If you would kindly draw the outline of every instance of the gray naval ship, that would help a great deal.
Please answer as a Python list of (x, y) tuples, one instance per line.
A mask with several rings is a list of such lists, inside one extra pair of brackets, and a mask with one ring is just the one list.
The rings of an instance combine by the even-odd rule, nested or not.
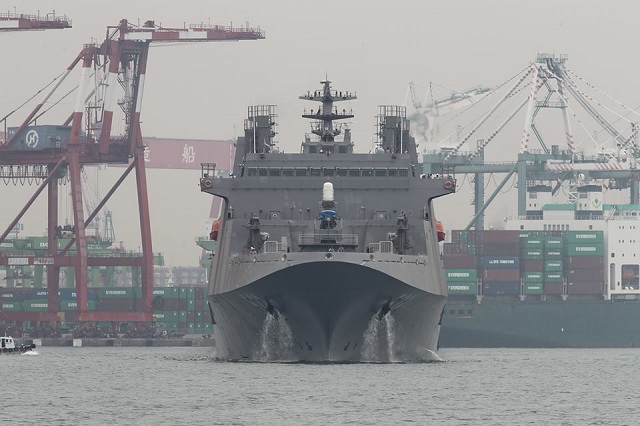
[(335, 103), (357, 99), (355, 93), (332, 90), (330, 81), (323, 81), (321, 90), (305, 93), (300, 99), (319, 103), (319, 108), (304, 111), (302, 117), (312, 120), (310, 134), (306, 135), (299, 153), (282, 153), (275, 142), (276, 110), (274, 105), (251, 106), (244, 124), (244, 137), (238, 137), (234, 168), (228, 177), (217, 176), (214, 164), (203, 164), (200, 186), (202, 191), (223, 198), (221, 216), (211, 235), (218, 243), (210, 268), (208, 294), (219, 358), (271, 361), (404, 362), (432, 360), (436, 354), (446, 290), (432, 203), (432, 199), (454, 192), (455, 180), (445, 178), (432, 178), (419, 174), (416, 144), (410, 133), (405, 107), (380, 105), (377, 120), (378, 140), (370, 153), (355, 153), (349, 127), (336, 122), (354, 118), (352, 111), (336, 107)]

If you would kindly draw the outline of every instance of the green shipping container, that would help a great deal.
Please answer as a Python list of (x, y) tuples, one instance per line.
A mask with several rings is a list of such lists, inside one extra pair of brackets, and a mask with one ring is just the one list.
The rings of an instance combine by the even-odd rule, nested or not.
[(177, 311), (159, 311), (153, 313), (153, 317), (156, 322), (165, 323), (178, 323), (180, 318), (180, 313)]
[(540, 272), (524, 272), (523, 276), (525, 283), (542, 283), (543, 279), (543, 274)]
[(157, 287), (153, 289), (153, 296), (162, 296), (166, 298), (179, 298), (180, 290), (179, 288), (175, 287)]
[(477, 271), (474, 269), (445, 269), (445, 277), (447, 282), (474, 281), (474, 283), (477, 279)]
[(568, 256), (604, 256), (604, 248), (603, 244), (570, 244), (567, 248), (567, 252)]
[(563, 282), (563, 277), (562, 273), (558, 272), (546, 272), (544, 275), (544, 282), (548, 282), (553, 283)]
[(524, 292), (527, 295), (533, 295), (542, 294), (543, 292), (543, 286), (542, 282), (538, 282), (540, 283), (525, 283)]
[(562, 238), (556, 237), (555, 236), (552, 238), (550, 238), (545, 241), (545, 248), (550, 249), (561, 249), (563, 246), (563, 242)]
[(477, 295), (477, 284), (474, 282), (458, 282), (456, 283), (447, 283), (447, 290), (449, 295)]
[(133, 288), (129, 287), (105, 287), (103, 288), (97, 288), (98, 298), (133, 298), (135, 293)]
[(530, 238), (525, 238), (520, 240), (521, 248), (522, 246), (525, 250), (528, 249), (541, 249), (543, 246), (543, 240), (539, 237), (528, 237)]
[(38, 299), (32, 300), (27, 300), (23, 302), (23, 311), (28, 312), (44, 312), (48, 311), (48, 303), (46, 300)]
[(562, 259), (563, 255), (561, 250), (559, 249), (548, 249), (547, 251), (546, 249), (544, 254), (546, 259)]
[(543, 258), (543, 254), (542, 250), (536, 249), (524, 249), (523, 251), (522, 249), (522, 254), (521, 258), (523, 259), (538, 260), (542, 260)]
[(566, 239), (569, 244), (574, 244), (591, 245), (602, 244), (604, 240), (603, 235), (603, 231), (568, 231), (564, 234)]
[(23, 303), (21, 302), (5, 302), (0, 304), (0, 311), (11, 312), (23, 311)]
[(561, 272), (563, 269), (563, 265), (562, 260), (546, 260), (544, 265), (544, 269), (545, 271), (554, 272)]

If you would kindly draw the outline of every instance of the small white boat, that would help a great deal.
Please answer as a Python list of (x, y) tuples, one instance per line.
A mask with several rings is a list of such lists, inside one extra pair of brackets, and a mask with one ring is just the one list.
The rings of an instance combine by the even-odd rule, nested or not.
[(17, 354), (29, 352), (36, 348), (35, 344), (26, 344), (17, 345), (12, 337), (8, 336), (0, 336), (0, 354)]

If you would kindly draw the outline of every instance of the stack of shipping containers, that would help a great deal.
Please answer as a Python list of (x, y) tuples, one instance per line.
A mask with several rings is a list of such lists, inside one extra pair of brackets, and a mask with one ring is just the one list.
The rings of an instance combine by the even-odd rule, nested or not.
[(502, 295), (519, 296), (601, 295), (604, 291), (604, 236), (602, 231), (506, 231), (502, 230), (480, 231), (461, 231), (454, 230), (451, 234), (451, 242), (443, 245), (443, 261), (448, 291), (450, 296), (473, 296), (480, 294), (487, 296), (498, 296)]
[(598, 295), (604, 293), (604, 246), (603, 242), (604, 238), (602, 231), (569, 231), (565, 233), (566, 243), (566, 250), (565, 265), (567, 281), (567, 293), (570, 295)]
[[(155, 324), (165, 330), (189, 334), (211, 334), (211, 318), (205, 296), (205, 289), (201, 287), (156, 287), (153, 291), (153, 313)], [(130, 312), (142, 310), (141, 302), (142, 298), (140, 287), (100, 287), (88, 289), (88, 310), (93, 311), (109, 311)], [(48, 312), (48, 290), (35, 288), (28, 289), (10, 288), (0, 288), (0, 312)], [(61, 325), (62, 329), (71, 326), (77, 310), (76, 294), (74, 289), (59, 289), (59, 302), (58, 311), (64, 313), (64, 320)]]

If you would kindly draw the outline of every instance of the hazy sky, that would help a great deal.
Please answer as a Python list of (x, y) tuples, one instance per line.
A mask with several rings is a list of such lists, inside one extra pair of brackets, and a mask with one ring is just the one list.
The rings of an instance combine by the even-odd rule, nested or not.
[[(460, 90), (481, 84), (496, 86), (527, 66), (539, 52), (568, 53), (570, 67), (617, 99), (629, 105), (638, 106), (639, 80), (637, 76), (637, 18), (640, 12), (640, 3), (633, 1), (497, 1), (403, 1), (380, 3), (368, 1), (241, 0), (227, 1), (151, 1), (24, 0), (10, 2), (0, 1), (0, 12), (41, 13), (67, 14), (74, 22), (71, 30), (0, 34), (0, 59), (3, 85), (0, 100), (0, 117), (6, 114), (58, 75), (75, 57), (84, 43), (104, 40), (106, 25), (115, 25), (122, 17), (136, 23), (151, 19), (166, 26), (204, 23), (260, 26), (266, 33), (266, 40), (231, 43), (205, 43), (156, 47), (151, 49), (142, 110), (142, 130), (146, 136), (212, 139), (229, 139), (240, 135), (248, 104), (277, 104), (279, 140), (284, 151), (297, 151), (309, 126), (299, 114), (311, 105), (297, 99), (299, 95), (318, 88), (326, 73), (338, 90), (356, 91), (359, 99), (350, 104), (357, 116), (352, 126), (356, 146), (369, 150), (374, 132), (376, 105), (404, 103), (409, 81), (425, 87), (430, 81)], [(197, 185), (198, 171), (150, 170), (148, 174), (155, 251), (163, 252), (169, 265), (196, 265), (199, 253), (193, 242), (196, 235), (205, 235), (210, 197), (200, 193)], [(131, 216), (132, 178), (128, 184), (108, 206), (113, 211), (117, 238), (133, 249), (139, 246), (137, 215)], [(465, 226), (470, 217), (468, 192), (439, 201), (437, 215), (446, 218), (448, 229)], [(36, 188), (22, 189), (4, 185), (0, 187), (0, 224), (7, 225)], [(42, 235), (46, 221), (44, 200), (38, 200), (37, 209), (24, 218), (25, 234)], [(59, 107), (47, 123), (58, 123), (73, 109), (73, 99)], [(496, 140), (494, 145), (507, 151), (519, 145), (519, 140)], [(500, 214), (515, 213), (515, 205), (496, 206)], [(27, 109), (8, 124), (15, 125), (28, 113)], [(106, 182), (118, 176), (109, 171), (102, 179)], [(69, 77), (78, 82), (79, 73)]]

